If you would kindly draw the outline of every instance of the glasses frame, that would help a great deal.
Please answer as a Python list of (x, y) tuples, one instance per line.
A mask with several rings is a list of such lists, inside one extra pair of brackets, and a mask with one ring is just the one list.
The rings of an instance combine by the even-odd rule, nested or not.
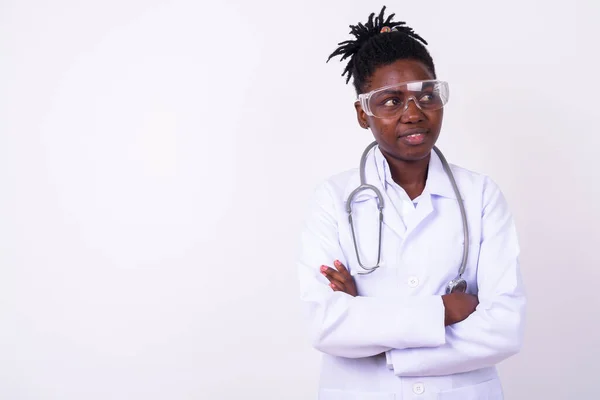
[[(447, 96), (443, 105), (439, 109), (443, 108), (448, 103), (450, 95), (448, 82), (442, 80), (433, 79), (429, 80), (418, 80), (399, 83), (378, 88), (367, 93), (359, 94), (358, 99), (362, 108), (368, 116), (379, 118), (392, 118), (390, 117), (380, 117), (373, 114), (370, 108), (369, 103), (370, 98), (376, 93), (396, 87), (404, 86), (416, 83), (434, 83), (441, 84), (445, 89)], [(406, 110), (411, 99), (420, 110), (423, 110), (418, 101), (414, 96), (411, 96), (406, 100), (404, 108), (399, 114), (403, 114)], [(431, 110), (438, 110), (436, 109), (428, 109)]]

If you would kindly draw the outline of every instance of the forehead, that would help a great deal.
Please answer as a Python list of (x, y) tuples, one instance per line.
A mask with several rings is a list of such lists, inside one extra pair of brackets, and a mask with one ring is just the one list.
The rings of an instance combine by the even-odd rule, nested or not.
[(371, 76), (368, 84), (365, 89), (368, 91), (387, 86), (410, 81), (435, 79), (427, 66), (420, 61), (412, 60), (399, 60), (389, 64), (378, 67)]

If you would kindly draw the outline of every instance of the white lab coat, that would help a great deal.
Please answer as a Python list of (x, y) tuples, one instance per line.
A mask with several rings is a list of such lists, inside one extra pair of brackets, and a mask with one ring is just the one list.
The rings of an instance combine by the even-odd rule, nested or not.
[[(462, 322), (444, 328), (444, 309), (441, 297), (448, 282), (456, 277), (461, 262), (464, 239), (459, 207), (450, 182), (437, 155), (432, 152), (426, 186), (415, 207), (406, 194), (391, 178), (387, 162), (377, 147), (369, 155), (366, 165), (366, 181), (379, 188), (385, 198), (381, 267), (369, 275), (357, 275), (358, 265), (344, 203), (351, 191), (359, 185), (358, 169), (336, 175), (319, 185), (311, 202), (302, 236), (298, 267), (302, 302), (307, 313), (309, 336), (313, 346), (323, 353), (319, 400), (381, 400), (432, 399), (449, 400), (502, 399), (504, 394), (494, 365), (518, 352), (522, 344), (525, 298), (519, 267), (519, 248), (513, 219), (499, 187), (489, 177), (452, 165), (451, 167), (465, 203), (470, 233), (470, 252), (464, 277), (468, 283), (468, 292), (479, 296), (480, 303), (475, 312)], [(363, 193), (353, 202), (353, 215), (361, 259), (366, 266), (374, 265), (377, 256), (378, 222), (375, 197), (372, 192)], [(333, 292), (319, 269), (321, 265), (332, 266), (336, 258), (346, 265), (355, 279), (359, 296), (353, 297), (341, 292)]]

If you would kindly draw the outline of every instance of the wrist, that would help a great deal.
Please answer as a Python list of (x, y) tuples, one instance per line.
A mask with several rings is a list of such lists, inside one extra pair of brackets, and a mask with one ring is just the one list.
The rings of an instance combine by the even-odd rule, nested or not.
[(451, 324), (450, 316), (449, 314), (448, 299), (448, 295), (443, 295), (441, 296), (444, 308), (444, 326), (447, 326)]

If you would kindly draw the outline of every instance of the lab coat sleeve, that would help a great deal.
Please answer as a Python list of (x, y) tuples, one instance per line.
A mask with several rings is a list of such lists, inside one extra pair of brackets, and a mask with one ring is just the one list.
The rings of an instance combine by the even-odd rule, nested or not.
[(475, 312), (463, 321), (446, 328), (446, 343), (438, 348), (426, 349), (391, 350), (391, 358), (395, 374), (399, 376), (432, 376), (452, 374), (470, 371), (494, 365), (518, 352), (522, 344), (526, 300), (519, 265), (519, 247), (514, 223), (506, 202), (499, 188), (488, 177), (484, 197), (484, 203), (482, 219), (482, 233), (477, 275), (479, 304)]
[(321, 265), (333, 266), (333, 261), (337, 259), (346, 265), (346, 261), (339, 242), (338, 223), (336, 218), (333, 188), (323, 183), (316, 191), (311, 203), (301, 237), (301, 245), (298, 266), (301, 302), (306, 312), (309, 334), (312, 344), (317, 350), (331, 355), (349, 358), (358, 358), (371, 356), (383, 353), (393, 348), (429, 347), (442, 345), (445, 341), (444, 318), (444, 307), (440, 296), (428, 296), (410, 299), (403, 299), (351, 296), (342, 292), (334, 292), (329, 286), (329, 282), (320, 272)]

